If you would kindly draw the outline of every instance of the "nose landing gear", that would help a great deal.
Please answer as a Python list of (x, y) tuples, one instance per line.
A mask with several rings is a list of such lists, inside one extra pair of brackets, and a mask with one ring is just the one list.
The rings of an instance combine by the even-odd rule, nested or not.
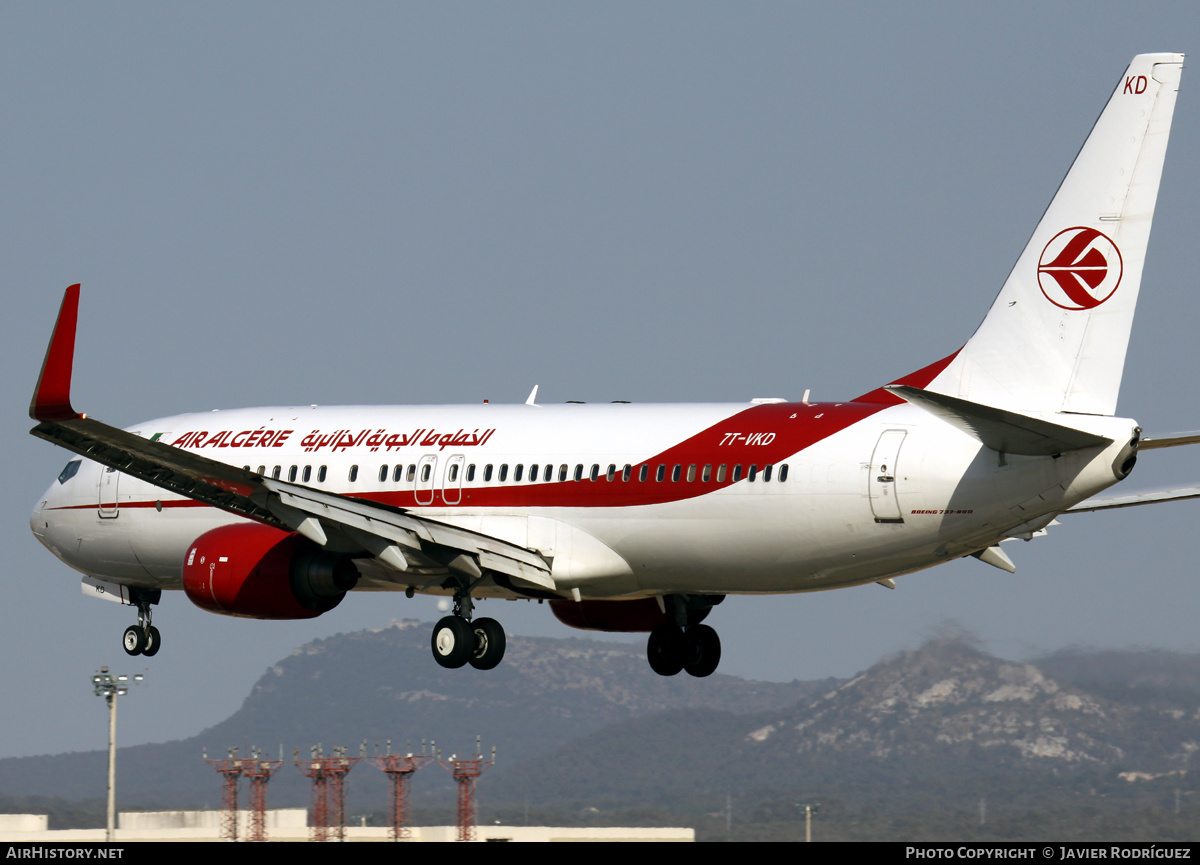
[(124, 632), (122, 641), (125, 652), (132, 656), (140, 655), (153, 656), (158, 652), (161, 645), (161, 634), (151, 623), (152, 616), (151, 605), (158, 602), (162, 592), (156, 590), (152, 591), (132, 589), (132, 598), (138, 609), (138, 624), (129, 626)]

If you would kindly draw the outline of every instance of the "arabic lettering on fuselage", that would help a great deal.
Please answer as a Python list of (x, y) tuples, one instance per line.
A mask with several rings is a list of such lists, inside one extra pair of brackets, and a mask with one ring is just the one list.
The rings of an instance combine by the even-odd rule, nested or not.
[[(342, 429), (326, 433), (320, 430), (313, 430), (301, 440), (300, 445), (306, 452), (315, 452), (327, 448), (334, 452), (343, 451), (352, 448), (365, 447), (375, 452), (383, 448), (388, 451), (413, 446), (439, 449), (481, 446), (491, 437), (496, 429), (466, 431), (461, 428), (455, 432), (441, 432), (432, 428), (420, 428), (408, 433), (393, 433), (385, 429), (355, 431)], [(264, 426), (255, 430), (189, 431), (170, 443), (175, 447), (191, 449), (236, 447), (241, 448), (284, 447), (295, 430), (270, 430)]]

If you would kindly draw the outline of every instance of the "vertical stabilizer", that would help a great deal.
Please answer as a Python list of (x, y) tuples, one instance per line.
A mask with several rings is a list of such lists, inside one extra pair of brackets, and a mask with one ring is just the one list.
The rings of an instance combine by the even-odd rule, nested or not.
[(1137, 55), (1128, 67), (979, 329), (927, 389), (975, 402), (1023, 412), (1066, 412), (1111, 415), (1115, 410), (1184, 56), (1180, 54)]

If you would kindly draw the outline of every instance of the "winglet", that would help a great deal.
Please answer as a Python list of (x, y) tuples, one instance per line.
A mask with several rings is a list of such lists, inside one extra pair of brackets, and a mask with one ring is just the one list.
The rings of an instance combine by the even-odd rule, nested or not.
[(80, 285), (76, 284), (67, 288), (47, 351), (37, 385), (30, 406), (30, 417), (39, 421), (56, 421), (74, 419), (82, 416), (71, 407), (70, 396)]

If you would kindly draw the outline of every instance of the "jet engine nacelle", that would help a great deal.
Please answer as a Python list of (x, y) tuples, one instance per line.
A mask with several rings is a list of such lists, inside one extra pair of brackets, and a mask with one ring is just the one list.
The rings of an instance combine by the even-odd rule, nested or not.
[(202, 609), (219, 614), (266, 619), (300, 619), (316, 617), (336, 606), (357, 581), (359, 574), (350, 558), (326, 552), (301, 536), (260, 524), (244, 523), (216, 528), (202, 535), (189, 547), (183, 567), (183, 586), (188, 598)]
[(579, 602), (564, 600), (550, 600), (549, 605), (556, 618), (564, 624), (577, 629), (617, 632), (651, 632), (657, 625), (668, 623), (668, 618), (660, 608), (659, 603), (654, 597), (632, 600), (586, 600)]

